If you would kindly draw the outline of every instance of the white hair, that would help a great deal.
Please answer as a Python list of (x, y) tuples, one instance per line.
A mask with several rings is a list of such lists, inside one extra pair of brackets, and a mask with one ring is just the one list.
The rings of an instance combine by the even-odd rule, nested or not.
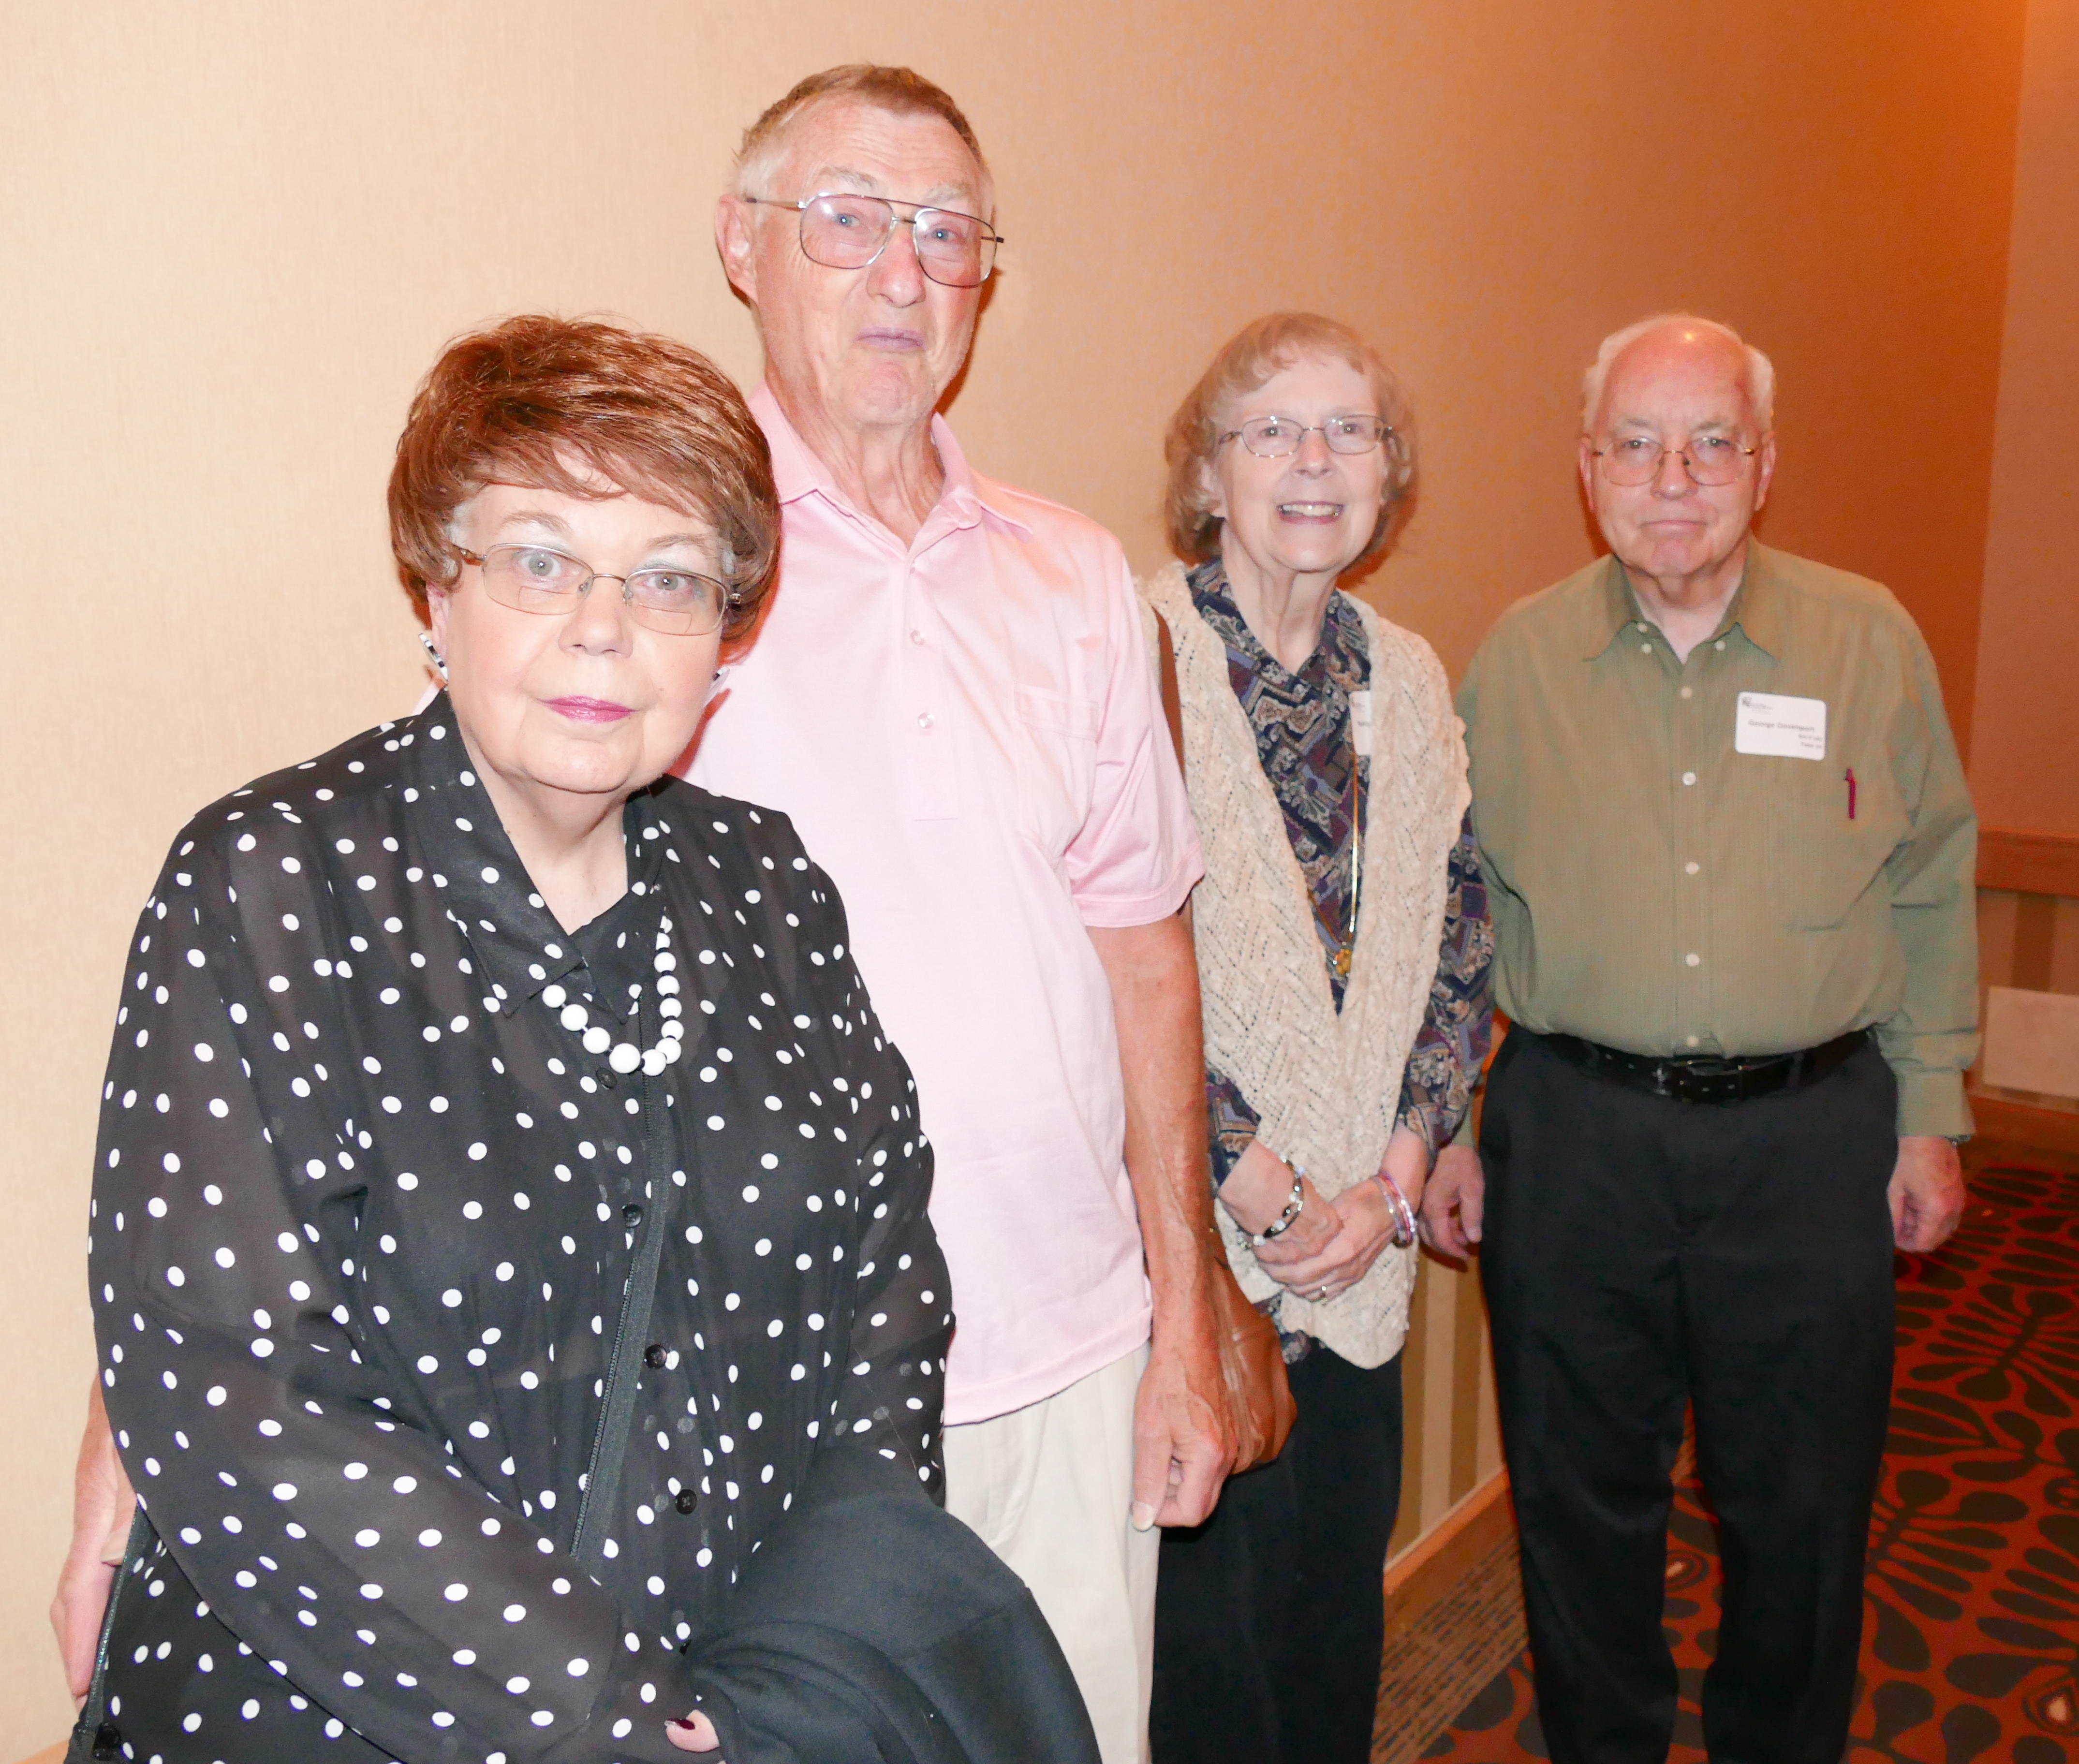
[(1772, 426), (1775, 370), (1767, 355), (1746, 342), (1729, 325), (1685, 312), (1667, 312), (1650, 316), (1614, 332), (1603, 340), (1594, 361), (1583, 374), (1581, 422), (1583, 432), (1589, 433), (1600, 407), (1608, 372), (1617, 357), (1633, 343), (1653, 332), (1666, 328), (1681, 328), (1717, 334), (1740, 349), (1745, 362), (1744, 384), (1759, 428), (1766, 434)]
[(730, 190), (736, 196), (772, 199), (776, 181), (788, 162), (798, 125), (805, 117), (826, 102), (849, 98), (900, 116), (933, 115), (952, 128), (973, 157), (979, 174), (978, 201), (984, 219), (993, 214), (993, 178), (971, 125), (947, 94), (910, 69), (857, 64), (831, 69), (805, 78), (747, 128), (732, 168)]

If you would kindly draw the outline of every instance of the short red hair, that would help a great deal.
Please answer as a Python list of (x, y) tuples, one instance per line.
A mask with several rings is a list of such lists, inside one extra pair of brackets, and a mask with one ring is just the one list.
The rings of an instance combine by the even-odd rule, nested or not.
[[(449, 529), (455, 512), (489, 482), (515, 483), (588, 499), (625, 491), (695, 516), (713, 532), (733, 600), (723, 636), (738, 638), (753, 628), (777, 570), (780, 518), (767, 441), (735, 385), (701, 353), (671, 339), (598, 322), (529, 314), (450, 341), (413, 396), (387, 490), (392, 547), (404, 585), (423, 614), (429, 587), (452, 582), (461, 562)], [(571, 467), (573, 457), (616, 487), (609, 493)]]

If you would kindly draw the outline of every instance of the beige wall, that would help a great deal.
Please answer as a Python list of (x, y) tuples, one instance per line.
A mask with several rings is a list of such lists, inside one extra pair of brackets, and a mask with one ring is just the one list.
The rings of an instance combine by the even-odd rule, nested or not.
[[(688, 0), (0, 1), (0, 523), (16, 623), (2, 659), (12, 747), (3, 777), (0, 1299), (6, 1415), (0, 1464), (0, 1758), (55, 1737), (66, 1717), (40, 1615), (65, 1528), (66, 1459), (91, 1361), (79, 1257), (95, 1091), (125, 930), (169, 836), (206, 799), (410, 703), (420, 679), (410, 622), (387, 571), (380, 502), (388, 449), (412, 380), (456, 329), (517, 308), (609, 309), (698, 341), (739, 374), (755, 369), (751, 334), (713, 264), (706, 216), (735, 132), (799, 73), (851, 56), (912, 61), (960, 95), (993, 152), (1010, 243), (955, 420), (981, 466), (1090, 510), (1152, 563), (1161, 423), (1212, 347), (1243, 319), (1277, 304), (1318, 305), (1365, 327), (1406, 370), (1423, 416), (1429, 475), (1416, 522), (1374, 591), (1460, 667), (1497, 609), (1590, 554), (1568, 461), (1575, 374), (1603, 332), (1656, 307), (1689, 303), (1746, 328), (1780, 364), (1784, 459), (1771, 537), (1893, 582), (1928, 627), (1960, 717), (1968, 720), (2023, 0), (1767, 0), (1640, 12), (1581, 0), (979, 4), (725, 6)], [(1462, 1449), (1424, 1445), (1424, 1501), (1491, 1457), (1479, 1432)], [(1468, 1340), (1462, 1304), (1439, 1290), (1424, 1317), (1437, 1343)]]
[(2017, 157), (2011, 254), (1976, 693), (1980, 708), (1971, 771), (1974, 792), (1987, 825), (2079, 837), (2079, 0), (2031, 0)]

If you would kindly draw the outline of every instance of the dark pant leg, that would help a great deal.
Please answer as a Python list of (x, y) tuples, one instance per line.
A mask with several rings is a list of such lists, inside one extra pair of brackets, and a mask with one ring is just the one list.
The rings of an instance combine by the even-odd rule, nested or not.
[(1399, 1502), (1402, 1448), (1401, 1366), (1399, 1355), (1376, 1369), (1360, 1369), (1324, 1347), (1319, 1347), (1289, 1371), (1300, 1420), (1282, 1457), (1292, 1459), (1299, 1523), (1294, 1555), (1294, 1588), (1282, 1666), (1274, 1680), (1279, 1695), (1285, 1764), (1366, 1764), (1370, 1758), (1383, 1644), (1383, 1570)]
[(1719, 1517), (1725, 1582), (1717, 1657), (1705, 1683), (1702, 1716), (1710, 1758), (1724, 1764), (1837, 1764), (1846, 1745), (1859, 1647), (1867, 1532), (1887, 1425), (1894, 1336), (1893, 1241), (1886, 1190), (1897, 1154), (1894, 1079), (1873, 1046), (1807, 1092), (1692, 1112), (1682, 1196), (1692, 1225), (1682, 1254), (1683, 1308), (1702, 1479)]
[(1671, 1733), (1678, 1682), (1662, 1626), (1671, 1465), (1680, 1446), (1685, 1398), (1680, 1331), (1679, 1232), (1670, 1194), (1672, 1162), (1667, 1136), (1679, 1106), (1577, 1072), (1520, 1030), (1509, 1035), (1489, 1080), (1480, 1143), (1487, 1193), (1480, 1267), (1492, 1330), (1500, 1428), (1519, 1526), (1526, 1614), (1542, 1727), (1554, 1764), (1663, 1764)]
[(1281, 1764), (1276, 1681), (1279, 1640), (1290, 1607), (1297, 1509), (1292, 1470), (1293, 1442), (1307, 1418), (1305, 1406), (1279, 1459), (1227, 1480), (1213, 1515), (1201, 1527), (1165, 1529), (1160, 1547), (1149, 1736), (1154, 1764), (1214, 1764), (1229, 1758)]

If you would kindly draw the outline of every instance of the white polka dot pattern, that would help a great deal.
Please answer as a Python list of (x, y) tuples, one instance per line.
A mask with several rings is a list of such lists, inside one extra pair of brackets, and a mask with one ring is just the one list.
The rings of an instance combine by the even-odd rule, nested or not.
[[(157, 1538), (124, 1586), (109, 1665), (110, 1717), (136, 1756), (383, 1758), (672, 1759), (662, 1723), (682, 1712), (680, 1645), (718, 1620), (744, 1561), (780, 1522), (817, 1450), (862, 1450), (901, 1463), (938, 1494), (937, 1429), (951, 1322), (943, 1261), (923, 1214), (931, 1172), (906, 1065), (882, 1038), (849, 955), (842, 907), (782, 817), (667, 780), (627, 806), (630, 892), (592, 925), (566, 934), (542, 908), (468, 763), (446, 700), (224, 799), (185, 830), (138, 924), (104, 1093), (90, 1251), (104, 1397)], [(631, 1252), (664, 1183), (675, 1189), (625, 1464), (599, 1562), (570, 1556)], [(654, 1167), (642, 1097), (661, 1085), (675, 1132)]]

